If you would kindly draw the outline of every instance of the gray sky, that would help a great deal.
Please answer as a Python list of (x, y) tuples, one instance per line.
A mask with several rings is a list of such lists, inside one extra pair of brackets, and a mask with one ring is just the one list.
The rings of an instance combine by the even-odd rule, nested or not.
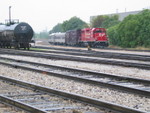
[(89, 22), (89, 20), (90, 16), (104, 14), (116, 13), (116, 11), (121, 12), (128, 11), (142, 10), (144, 8), (149, 8), (150, 10), (150, 0), (0, 0), (0, 22), (4, 22), (9, 16), (9, 6), (13, 6), (11, 8), (12, 19), (18, 19), (22, 22), (26, 22), (30, 24), (36, 32), (39, 31), (45, 30), (47, 29), (48, 31), (52, 29), (57, 23), (61, 23), (66, 20), (70, 19), (71, 17), (76, 16), (80, 18), (85, 22)]

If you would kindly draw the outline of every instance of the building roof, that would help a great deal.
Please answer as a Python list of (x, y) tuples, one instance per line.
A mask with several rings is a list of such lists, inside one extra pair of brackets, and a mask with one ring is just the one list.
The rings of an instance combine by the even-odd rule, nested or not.
[[(137, 11), (133, 11), (127, 12), (116, 13), (108, 14), (102, 14), (102, 15), (111, 16), (115, 15), (119, 15), (119, 20), (121, 21), (127, 16), (131, 14), (139, 14), (137, 13), (141, 12), (141, 10)], [(98, 16), (101, 16), (99, 15), (95, 15), (97, 16), (90, 16), (90, 22), (95, 18)]]

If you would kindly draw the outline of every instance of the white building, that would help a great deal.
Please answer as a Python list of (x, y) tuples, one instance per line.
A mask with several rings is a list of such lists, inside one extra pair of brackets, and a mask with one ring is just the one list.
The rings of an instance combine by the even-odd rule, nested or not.
[[(127, 16), (131, 14), (136, 14), (142, 11), (129, 11), (131, 12), (126, 12), (118, 13), (106, 14), (102, 14), (108, 16), (119, 15), (119, 20), (121, 21)], [(92, 20), (93, 19), (98, 16), (101, 16), (99, 15), (95, 16), (91, 16), (90, 19), (90, 23)]]

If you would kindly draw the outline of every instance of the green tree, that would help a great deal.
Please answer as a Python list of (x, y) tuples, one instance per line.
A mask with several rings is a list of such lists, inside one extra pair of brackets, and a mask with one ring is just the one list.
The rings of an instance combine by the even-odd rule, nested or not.
[(120, 41), (118, 37), (118, 34), (117, 29), (119, 24), (116, 25), (111, 27), (107, 29), (107, 33), (109, 37), (109, 43), (113, 45), (118, 45)]
[(105, 17), (101, 15), (99, 16), (98, 16), (91, 21), (91, 27), (101, 27), (103, 22), (104, 22), (105, 18)]
[(63, 24), (59, 23), (57, 25), (53, 27), (53, 29), (49, 31), (49, 33), (62, 32), (63, 32), (62, 25)]
[[(136, 46), (150, 47), (150, 20), (149, 22), (150, 14), (150, 10), (145, 10), (143, 11), (138, 14), (134, 15), (130, 15), (125, 18), (122, 22), (115, 27), (113, 27), (109, 29), (108, 30), (109, 39), (110, 39), (112, 44), (114, 44), (118, 46), (125, 47), (138, 47)], [(118, 41), (113, 41), (114, 39)]]
[(105, 16), (105, 19), (102, 24), (101, 27), (106, 28), (108, 28), (118, 24), (119, 22), (120, 24), (119, 17), (118, 15), (114, 15), (112, 16)]
[(63, 22), (62, 27), (64, 32), (69, 31), (67, 30), (81, 29), (88, 26), (86, 22), (82, 21), (80, 18), (76, 17), (72, 17), (72, 18)]
[(91, 27), (97, 27), (108, 28), (117, 24), (121, 21), (119, 21), (119, 16), (117, 15), (109, 16), (105, 16), (102, 15), (98, 16), (92, 20), (91, 25)]
[(72, 17), (71, 19), (65, 21), (61, 24), (62, 23), (59, 23), (55, 26), (54, 26), (52, 30), (49, 31), (49, 33), (61, 32), (65, 32), (69, 30), (80, 29), (87, 27), (89, 27), (88, 24), (79, 18), (75, 16), (76, 17)]

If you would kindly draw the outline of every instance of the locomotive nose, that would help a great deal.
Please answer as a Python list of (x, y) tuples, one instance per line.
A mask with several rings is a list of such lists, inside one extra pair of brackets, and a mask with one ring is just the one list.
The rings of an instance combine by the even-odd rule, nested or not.
[(31, 39), (33, 36), (33, 30), (29, 24), (25, 23), (21, 23), (19, 24), (18, 24), (14, 30), (14, 34), (16, 38), (20, 38), (23, 37), (29, 39)]

